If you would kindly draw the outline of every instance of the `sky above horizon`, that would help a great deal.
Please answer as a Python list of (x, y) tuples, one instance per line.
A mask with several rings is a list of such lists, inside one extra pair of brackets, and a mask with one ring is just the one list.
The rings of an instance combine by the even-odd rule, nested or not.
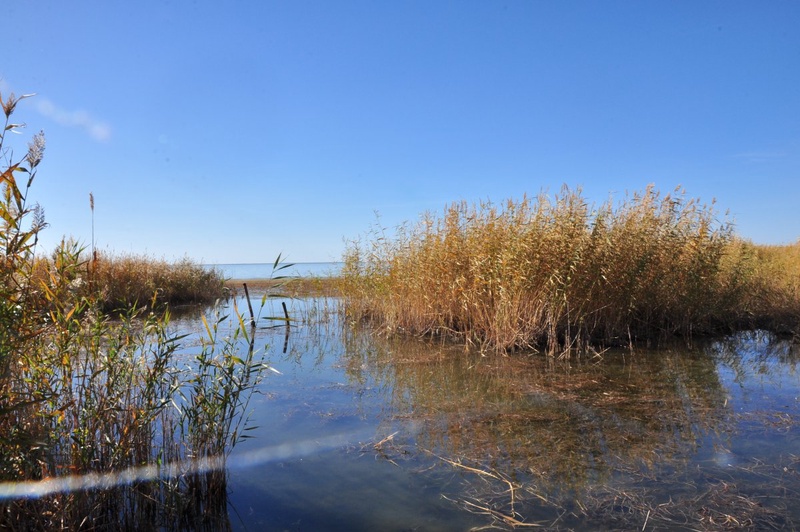
[(97, 1), (11, 0), (4, 3), (3, 61), (0, 65), (0, 94), (37, 93), (19, 104), (14, 118), (28, 127), (7, 139), (20, 157), (34, 132), (44, 130), (48, 146), (30, 197), (42, 205), (50, 226), (41, 235), (41, 249), (53, 249), (64, 235), (89, 245), (93, 234), (89, 194), (95, 196), (94, 231), (98, 249), (172, 259), (187, 257), (206, 263), (272, 262), (280, 252), (292, 262), (339, 261), (346, 241), (364, 234), (377, 223), (390, 229), (457, 201), (494, 201), (582, 186), (585, 199), (598, 204), (653, 185), (665, 194), (682, 185), (689, 197), (715, 203), (722, 219), (727, 211), (740, 236), (765, 244), (793, 243), (800, 238), (800, 2), (679, 1), (669, 2), (566, 1), (250, 2), (174, 1), (118, 2)]

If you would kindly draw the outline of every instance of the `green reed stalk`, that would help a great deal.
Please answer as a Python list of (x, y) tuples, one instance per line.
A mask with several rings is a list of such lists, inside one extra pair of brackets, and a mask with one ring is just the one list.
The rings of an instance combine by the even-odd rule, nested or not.
[[(90, 269), (93, 283), (86, 283), (87, 263), (81, 245), (65, 239), (46, 260), (35, 255), (39, 232), (46, 226), (42, 209), (26, 200), (44, 149), (44, 136), (36, 134), (24, 158), (0, 166), (0, 468), (0, 483), (6, 492), (20, 482), (73, 478), (77, 482), (83, 475), (131, 472), (148, 466), (164, 473), (124, 482), (107, 489), (44, 491), (42, 496), (0, 499), (0, 529), (71, 530), (89, 526), (98, 529), (227, 529), (225, 457), (248, 430), (248, 398), (262, 378), (264, 367), (255, 351), (253, 331), (248, 332), (238, 311), (226, 334), (219, 332), (226, 317), (218, 315), (210, 329), (216, 333), (205, 340), (194, 363), (186, 364), (184, 337), (170, 332), (170, 316), (157, 296), (174, 289), (176, 294), (208, 293), (223, 284), (217, 273), (209, 273), (189, 261), (163, 268), (149, 260), (121, 261), (122, 268), (103, 257)], [(0, 136), (0, 157), (12, 152), (5, 147), (5, 133), (17, 127), (8, 121), (20, 99), (0, 97), (7, 122)], [(112, 320), (105, 311), (109, 308), (127, 309)], [(183, 301), (180, 295), (168, 294), (167, 301)], [(151, 301), (149, 310), (137, 305)], [(49, 484), (37, 483), (32, 486), (43, 489)], [(214, 459), (196, 463), (197, 457)], [(27, 179), (20, 186), (19, 175)]]

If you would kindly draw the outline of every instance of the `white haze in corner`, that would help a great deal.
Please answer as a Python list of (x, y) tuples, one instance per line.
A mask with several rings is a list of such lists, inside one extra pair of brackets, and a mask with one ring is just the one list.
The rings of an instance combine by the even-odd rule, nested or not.
[(111, 136), (111, 128), (109, 124), (95, 118), (86, 111), (81, 109), (69, 111), (59, 107), (53, 103), (50, 99), (42, 97), (36, 97), (36, 108), (44, 116), (53, 120), (60, 125), (67, 127), (76, 127), (83, 130), (96, 141), (105, 142), (109, 140)]
[[(92, 116), (89, 112), (79, 109), (70, 111), (58, 106), (50, 99), (36, 94), (31, 94), (35, 109), (44, 116), (65, 127), (75, 127), (81, 129), (93, 139), (99, 142), (105, 142), (110, 139), (112, 130), (109, 124)], [(5, 100), (11, 93), (16, 93), (8, 82), (0, 77), (0, 92)], [(18, 92), (17, 96), (23, 94)]]

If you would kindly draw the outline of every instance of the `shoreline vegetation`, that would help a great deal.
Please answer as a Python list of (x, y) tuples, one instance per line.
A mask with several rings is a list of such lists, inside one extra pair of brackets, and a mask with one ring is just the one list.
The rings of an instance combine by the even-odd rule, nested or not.
[[(268, 369), (255, 345), (255, 330), (235, 305), (226, 317), (218, 308), (202, 318), (203, 332), (190, 346), (170, 328), (170, 307), (190, 303), (210, 303), (240, 290), (242, 281), (228, 280), (188, 259), (172, 263), (141, 256), (113, 256), (65, 239), (44, 258), (37, 239), (47, 225), (43, 208), (27, 199), (45, 150), (44, 133), (34, 135), (23, 157), (15, 161), (5, 135), (19, 127), (9, 120), (22, 97), (0, 97), (5, 118), (0, 142), (0, 528), (14, 530), (69, 530), (82, 527), (89, 515), (96, 529), (228, 529), (225, 458), (247, 435), (250, 397)], [(252, 288), (293, 297), (338, 295), (350, 323), (368, 323), (391, 333), (451, 338), (503, 352), (541, 348), (551, 354), (706, 334), (726, 334), (743, 328), (761, 328), (781, 333), (800, 335), (800, 244), (761, 247), (738, 238), (728, 222), (719, 222), (713, 208), (685, 198), (683, 192), (662, 196), (652, 188), (617, 203), (589, 206), (578, 191), (564, 189), (553, 200), (544, 195), (502, 205), (457, 203), (446, 209), (442, 217), (426, 214), (417, 225), (401, 227), (391, 239), (380, 230), (347, 246), (342, 277), (250, 281)], [(28, 498), (14, 490), (18, 483), (86, 478), (147, 467), (156, 474), (103, 489), (53, 490)]]
[(268, 368), (255, 344), (255, 332), (235, 306), (227, 317), (217, 308), (202, 320), (205, 332), (188, 344), (170, 328), (170, 304), (208, 300), (223, 292), (223, 280), (218, 272), (209, 272), (188, 259), (174, 263), (133, 256), (116, 257), (88, 250), (72, 240), (63, 240), (46, 258), (38, 247), (39, 234), (47, 227), (43, 207), (28, 200), (46, 146), (43, 132), (34, 135), (22, 157), (17, 160), (6, 136), (20, 127), (9, 120), (22, 96), (0, 97), (5, 122), (0, 132), (0, 526), (3, 530), (150, 529), (229, 530), (226, 459), (235, 446), (247, 438), (250, 398)]
[(321, 297), (335, 297), (341, 295), (341, 277), (293, 277), (289, 278), (259, 279), (226, 279), (223, 284), (228, 294), (237, 294), (243, 291), (243, 286), (245, 283), (250, 291), (277, 293), (294, 298)]
[[(123, 312), (133, 308), (158, 308), (166, 306), (172, 307), (189, 304), (209, 304), (224, 296), (225, 281), (218, 270), (208, 269), (187, 257), (174, 262), (141, 255), (118, 255), (108, 252), (96, 252), (92, 258), (86, 257), (86, 252), (76, 244), (67, 242), (60, 247), (78, 255), (72, 258), (76, 266), (66, 273), (70, 287), (77, 296), (91, 299), (103, 313)], [(50, 276), (57, 262), (64, 258), (55, 257), (48, 259), (37, 259), (32, 274), (33, 282), (43, 283)]]
[(714, 207), (686, 197), (682, 188), (663, 196), (651, 186), (616, 203), (610, 200), (600, 205), (590, 205), (578, 191), (564, 187), (553, 199), (545, 194), (500, 205), (456, 203), (448, 206), (440, 217), (427, 212), (417, 224), (403, 226), (390, 238), (379, 227), (361, 239), (349, 243), (345, 252), (342, 288), (350, 321), (365, 322), (391, 333), (449, 338), (496, 351), (543, 350), (551, 355), (621, 346), (648, 345), (678, 338), (690, 343), (693, 337), (729, 334), (737, 330), (761, 328), (780, 334), (800, 335), (800, 242), (783, 246), (757, 245), (737, 237), (730, 222), (719, 219)]

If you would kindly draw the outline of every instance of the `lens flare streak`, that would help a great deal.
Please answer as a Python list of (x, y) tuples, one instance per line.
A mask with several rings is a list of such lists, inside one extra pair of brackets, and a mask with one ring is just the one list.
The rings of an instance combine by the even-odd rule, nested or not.
[(343, 447), (354, 442), (371, 436), (366, 430), (333, 435), (317, 439), (285, 443), (258, 449), (226, 458), (222, 456), (205, 457), (192, 460), (142, 466), (119, 471), (50, 478), (38, 481), (8, 482), (0, 483), (0, 500), (20, 498), (37, 498), (55, 494), (93, 489), (109, 489), (117, 486), (160, 478), (170, 478), (188, 474), (202, 473), (225, 468), (232, 469), (239, 469), (275, 461), (293, 459), (311, 455), (316, 453)]

